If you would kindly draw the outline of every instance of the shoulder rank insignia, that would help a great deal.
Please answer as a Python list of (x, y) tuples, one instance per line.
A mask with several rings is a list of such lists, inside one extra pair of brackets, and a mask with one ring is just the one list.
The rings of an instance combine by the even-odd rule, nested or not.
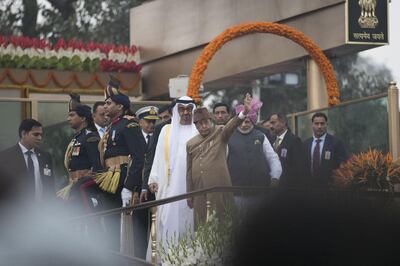
[(138, 127), (137, 126), (139, 125), (135, 122), (130, 122), (132, 123), (129, 123), (125, 126), (128, 128)]

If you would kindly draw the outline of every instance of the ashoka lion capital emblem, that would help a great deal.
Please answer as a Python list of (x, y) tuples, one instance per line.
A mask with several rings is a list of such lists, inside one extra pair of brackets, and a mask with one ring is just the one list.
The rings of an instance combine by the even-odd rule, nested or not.
[(375, 10), (376, 6), (378, 0), (359, 0), (358, 3), (361, 9), (361, 14), (358, 20), (358, 22), (361, 28), (375, 28), (378, 24), (379, 22), (375, 14)]

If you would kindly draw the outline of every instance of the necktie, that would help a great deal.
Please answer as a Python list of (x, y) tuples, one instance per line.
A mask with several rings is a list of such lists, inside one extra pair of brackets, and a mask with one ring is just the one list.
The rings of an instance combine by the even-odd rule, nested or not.
[(34, 181), (35, 177), (35, 171), (33, 162), (32, 157), (33, 152), (29, 150), (29, 151), (26, 152), (28, 158), (27, 159), (28, 173), (29, 177), (33, 178)]
[(317, 175), (320, 164), (320, 145), (321, 139), (316, 139), (316, 144), (313, 152), (312, 165), (312, 172), (313, 176), (315, 176)]
[(273, 147), (275, 151), (276, 151), (280, 144), (280, 139), (278, 136), (273, 144)]
[(152, 136), (148, 134), (146, 137), (147, 141), (147, 147), (149, 147), (151, 137)]

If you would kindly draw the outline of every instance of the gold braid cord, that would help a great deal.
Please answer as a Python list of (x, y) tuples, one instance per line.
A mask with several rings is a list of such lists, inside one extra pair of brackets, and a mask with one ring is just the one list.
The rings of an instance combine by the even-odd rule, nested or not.
[[(68, 200), (72, 187), (75, 182), (74, 180), (70, 179), (68, 185), (56, 192), (57, 197), (61, 198), (64, 200)], [(71, 159), (73, 150), (73, 147), (75, 143), (75, 139), (72, 139), (68, 146), (67, 147), (64, 158), (64, 165), (67, 170), (68, 172), (69, 170), (69, 163)]]
[(280, 24), (268, 22), (256, 22), (254, 23), (246, 23), (237, 25), (227, 29), (221, 33), (208, 44), (197, 59), (192, 69), (189, 81), (189, 85), (187, 95), (193, 98), (198, 104), (200, 101), (199, 90), (204, 74), (209, 62), (217, 51), (227, 42), (237, 37), (248, 34), (255, 33), (269, 33), (281, 36), (291, 40), (303, 47), (316, 62), (324, 78), (326, 85), (329, 99), (328, 100), (330, 107), (340, 103), (339, 97), (340, 95), (335, 75), (331, 64), (320, 48), (308, 37), (303, 33), (288, 26)]
[[(120, 178), (120, 167), (119, 165), (117, 166), (108, 167), (108, 168), (106, 172), (97, 173), (94, 177), (95, 182), (97, 183), (102, 190), (111, 193), (115, 194), (118, 187), (119, 182)], [(100, 159), (102, 166), (106, 168), (105, 160), (104, 159), (104, 155), (107, 148), (107, 143), (110, 132), (111, 126), (107, 127), (106, 131), (103, 136), (99, 142), (98, 147), (100, 158)]]
[(64, 166), (67, 171), (68, 171), (69, 167), (69, 163), (71, 159), (72, 156), (73, 146), (75, 143), (75, 139), (72, 139), (68, 145), (65, 153), (64, 160)]
[(109, 134), (109, 131), (111, 126), (107, 127), (105, 132), (103, 136), (100, 140), (98, 144), (98, 149), (100, 157), (100, 161), (103, 167), (105, 167), (104, 159), (104, 155), (107, 147), (107, 142)]

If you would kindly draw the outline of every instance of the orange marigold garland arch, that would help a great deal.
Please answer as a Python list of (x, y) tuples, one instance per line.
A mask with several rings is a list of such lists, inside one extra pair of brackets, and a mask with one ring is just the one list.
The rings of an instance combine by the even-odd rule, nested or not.
[(227, 29), (214, 38), (204, 49), (201, 54), (197, 59), (192, 69), (189, 81), (187, 95), (193, 98), (198, 104), (201, 100), (199, 94), (199, 90), (204, 74), (209, 62), (217, 51), (227, 42), (237, 37), (248, 34), (255, 33), (269, 33), (285, 37), (293, 41), (303, 47), (315, 61), (319, 68), (324, 78), (326, 84), (328, 96), (328, 102), (330, 106), (336, 105), (340, 102), (339, 97), (339, 91), (332, 65), (322, 51), (311, 39), (301, 32), (286, 25), (269, 22), (257, 22), (253, 23), (246, 23), (237, 25)]

